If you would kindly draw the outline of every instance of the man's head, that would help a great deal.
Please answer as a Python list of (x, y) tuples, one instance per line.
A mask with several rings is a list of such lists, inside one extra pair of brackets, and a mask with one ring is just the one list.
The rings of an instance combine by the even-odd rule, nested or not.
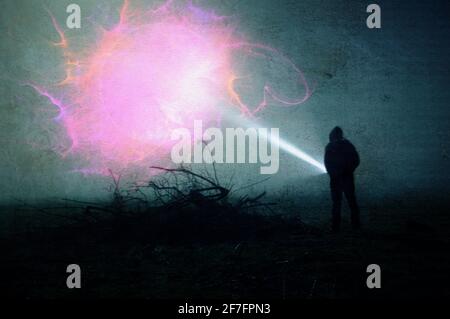
[(331, 143), (332, 142), (338, 141), (343, 139), (343, 130), (338, 126), (337, 126), (333, 128), (329, 135), (329, 139)]

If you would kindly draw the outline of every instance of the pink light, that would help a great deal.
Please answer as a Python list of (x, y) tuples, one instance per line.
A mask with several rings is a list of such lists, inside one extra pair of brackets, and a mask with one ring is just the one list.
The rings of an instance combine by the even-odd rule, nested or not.
[(81, 157), (89, 167), (79, 169), (86, 172), (105, 172), (110, 169), (117, 172), (130, 167), (146, 167), (162, 163), (169, 164), (169, 153), (173, 143), (170, 139), (171, 131), (178, 127), (192, 127), (194, 120), (201, 120), (205, 123), (212, 123), (222, 116), (224, 101), (232, 103), (246, 116), (252, 116), (267, 106), (269, 102), (285, 105), (296, 105), (305, 101), (311, 93), (302, 73), (289, 59), (285, 59), (298, 75), (299, 81), (305, 88), (304, 96), (291, 100), (284, 99), (275, 94), (269, 85), (263, 87), (263, 101), (254, 107), (246, 105), (233, 84), (240, 78), (238, 70), (233, 70), (233, 57), (237, 54), (256, 54), (256, 50), (278, 55), (278, 51), (262, 45), (252, 44), (237, 36), (233, 28), (227, 25), (225, 18), (191, 5), (177, 10), (170, 0), (155, 10), (132, 10), (129, 1), (125, 0), (119, 15), (119, 23), (110, 30), (103, 30), (94, 46), (86, 52), (76, 53), (70, 51), (70, 42), (53, 17), (53, 22), (61, 41), (54, 44), (62, 49), (65, 60), (66, 78), (57, 85), (55, 91), (64, 92), (64, 103), (48, 90), (33, 84), (37, 92), (46, 97), (61, 110), (59, 118), (72, 143), (66, 152)]

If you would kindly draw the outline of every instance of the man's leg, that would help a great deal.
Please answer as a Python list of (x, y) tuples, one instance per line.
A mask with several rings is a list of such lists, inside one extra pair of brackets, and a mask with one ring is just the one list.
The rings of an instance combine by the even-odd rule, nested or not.
[(343, 181), (343, 185), (344, 191), (349, 207), (351, 211), (351, 220), (353, 228), (359, 228), (360, 226), (360, 214), (358, 205), (356, 199), (355, 190), (354, 179), (353, 174), (346, 176)]
[(338, 177), (331, 177), (330, 179), (330, 183), (331, 195), (333, 203), (332, 212), (332, 230), (335, 231), (339, 231), (340, 227), (341, 217), (341, 212), (342, 190), (342, 186), (341, 179)]

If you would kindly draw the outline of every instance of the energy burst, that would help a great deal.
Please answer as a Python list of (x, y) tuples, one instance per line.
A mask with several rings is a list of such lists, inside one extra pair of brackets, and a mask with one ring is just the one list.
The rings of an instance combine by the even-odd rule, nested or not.
[[(73, 52), (70, 48), (70, 42), (54, 17), (50, 15), (60, 39), (55, 45), (60, 48), (65, 59), (65, 78), (51, 89), (30, 83), (33, 88), (59, 109), (57, 120), (65, 129), (70, 145), (66, 147), (63, 156), (72, 155), (82, 159), (84, 163), (80, 171), (92, 173), (122, 172), (126, 169), (170, 164), (169, 154), (174, 142), (169, 137), (175, 128), (193, 128), (194, 120), (202, 120), (205, 124), (218, 121), (227, 108), (236, 107), (245, 118), (252, 117), (269, 105), (299, 105), (309, 98), (311, 91), (300, 69), (275, 49), (259, 44), (251, 43), (237, 33), (227, 17), (217, 16), (214, 12), (197, 7), (191, 4), (177, 6), (170, 0), (155, 9), (144, 10), (131, 8), (130, 1), (125, 0), (121, 8), (118, 23), (108, 30), (101, 28), (97, 41), (86, 52)], [(287, 99), (278, 95), (268, 82), (262, 86), (261, 101), (250, 107), (236, 87), (236, 82), (246, 77), (234, 62), (244, 56), (248, 58), (260, 58), (267, 59), (275, 56), (295, 74), (296, 80), (305, 92), (298, 99)]]

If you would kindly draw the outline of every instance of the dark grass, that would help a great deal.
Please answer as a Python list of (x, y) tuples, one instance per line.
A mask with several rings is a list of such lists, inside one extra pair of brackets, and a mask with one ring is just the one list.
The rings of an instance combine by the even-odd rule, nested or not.
[[(129, 201), (130, 193), (115, 191), (111, 203), (85, 203), (61, 209), (29, 208), (33, 214), (47, 213), (39, 224), (20, 227), (24, 219), (19, 219), (16, 232), (3, 233), (0, 243), (2, 254), (1, 267), (1, 295), (5, 297), (36, 298), (266, 298), (338, 299), (342, 298), (375, 299), (438, 298), (449, 297), (449, 275), (450, 265), (448, 204), (420, 205), (408, 207), (379, 205), (375, 208), (365, 207), (363, 231), (355, 232), (345, 227), (340, 234), (329, 233), (327, 222), (312, 225), (301, 221), (299, 213), (281, 212), (276, 205), (270, 205), (269, 212), (263, 196), (231, 196), (228, 188), (203, 191), (206, 185), (199, 183), (188, 183), (181, 196), (168, 196), (163, 203), (157, 204), (152, 199), (145, 203), (136, 199)], [(366, 266), (373, 263), (380, 264), (382, 271), (382, 289), (371, 290), (366, 287)], [(82, 271), (82, 289), (66, 289), (66, 266), (73, 263), (80, 264)], [(327, 216), (328, 212), (317, 210), (311, 213)], [(215, 187), (223, 187), (214, 181)]]

